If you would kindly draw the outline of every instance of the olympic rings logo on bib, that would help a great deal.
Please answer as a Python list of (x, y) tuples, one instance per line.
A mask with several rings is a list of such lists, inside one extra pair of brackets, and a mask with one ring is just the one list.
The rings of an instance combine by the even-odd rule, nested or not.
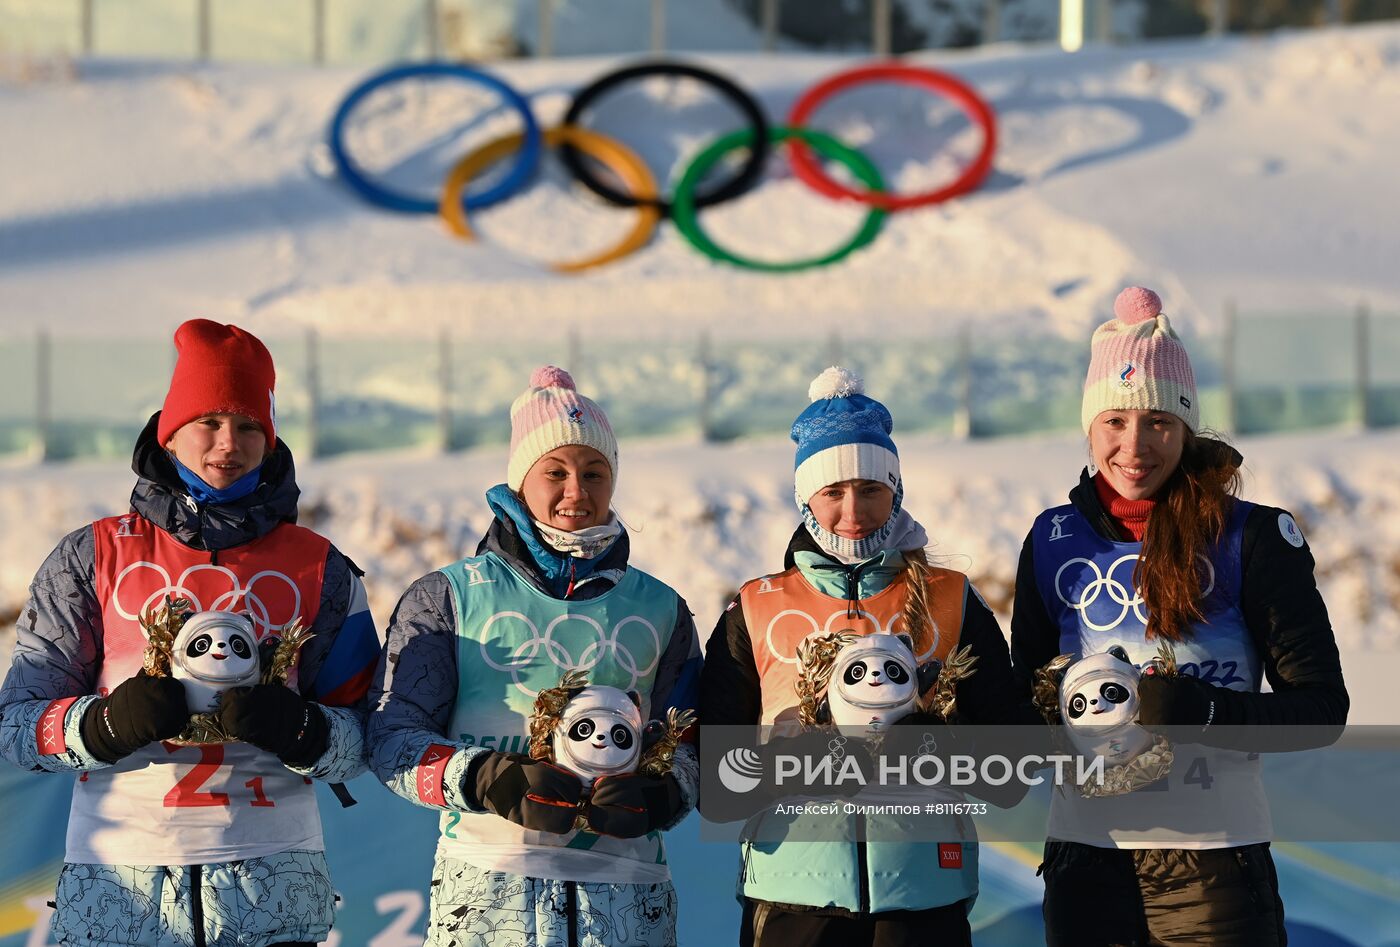
[(284, 573), (274, 570), (262, 570), (251, 576), (245, 584), (230, 568), (209, 563), (200, 563), (187, 567), (173, 582), (168, 570), (158, 564), (143, 560), (129, 564), (115, 578), (111, 602), (118, 615), (130, 621), (139, 621), (139, 616), (162, 603), (169, 596), (187, 598), (196, 611), (224, 610), (243, 613), (254, 625), (259, 639), (278, 632), (301, 614), (301, 593), (295, 582)]
[[(455, 236), (468, 242), (476, 239), (467, 214), (509, 198), (528, 187), (544, 151), (554, 147), (573, 178), (610, 204), (637, 212), (633, 228), (614, 246), (579, 260), (549, 264), (557, 272), (576, 273), (620, 259), (645, 246), (663, 218), (671, 218), (684, 238), (707, 258), (752, 270), (786, 272), (831, 265), (875, 240), (888, 213), (930, 206), (977, 189), (990, 172), (997, 141), (995, 116), (991, 106), (966, 83), (946, 72), (902, 62), (884, 62), (848, 69), (822, 80), (800, 94), (783, 125), (772, 125), (758, 100), (732, 80), (708, 68), (670, 59), (630, 65), (605, 74), (575, 93), (561, 125), (542, 131), (527, 97), (496, 76), (480, 68), (442, 62), (401, 65), (371, 76), (351, 90), (336, 110), (328, 134), (329, 149), (340, 178), (368, 202), (399, 212), (439, 213)], [(376, 182), (346, 149), (345, 134), (352, 112), (374, 92), (393, 83), (420, 78), (452, 79), (486, 87), (521, 117), (524, 131), (491, 141), (459, 159), (432, 197), (406, 193)], [(888, 190), (876, 166), (862, 152), (807, 124), (818, 108), (833, 96), (871, 82), (915, 86), (952, 102), (982, 134), (981, 147), (952, 181), (916, 194), (897, 194)], [(699, 225), (698, 210), (745, 195), (760, 183), (771, 146), (784, 143), (796, 178), (819, 196), (868, 206), (869, 211), (854, 235), (824, 254), (791, 261), (767, 262), (750, 259), (720, 247)], [(708, 87), (743, 115), (744, 127), (726, 131), (697, 153), (679, 175), (669, 197), (659, 193), (652, 174), (640, 157), (623, 143), (583, 126), (589, 105), (627, 83), (659, 76), (691, 80)], [(486, 189), (465, 194), (467, 184), (507, 157), (511, 162), (499, 180)], [(707, 171), (719, 167), (726, 156), (741, 149), (746, 156), (711, 186), (702, 186)], [(859, 183), (850, 187), (830, 177), (815, 155), (843, 164)], [(584, 158), (585, 153), (607, 167), (621, 186), (601, 177)]]
[[(597, 620), (583, 614), (560, 615), (551, 620), (542, 633), (531, 618), (519, 611), (501, 611), (488, 618), (479, 630), (481, 658), (493, 670), (511, 674), (513, 685), (528, 697), (535, 697), (540, 690), (557, 685), (561, 676), (568, 671), (593, 672), (609, 656), (613, 666), (628, 678), (627, 682), (612, 685), (622, 690), (633, 690), (658, 668), (662, 652), (661, 635), (652, 623), (639, 615), (624, 616), (606, 632)], [(504, 661), (498, 659), (502, 646), (518, 639), (518, 634), (491, 632), (496, 623), (507, 621), (524, 625), (530, 635), (509, 651)], [(568, 623), (579, 623), (588, 630), (582, 632), (563, 628)], [(622, 631), (630, 628), (636, 631), (625, 636)]]
[[(1054, 584), (1056, 594), (1064, 605), (1080, 613), (1080, 619), (1086, 628), (1098, 632), (1107, 632), (1118, 628), (1131, 611), (1145, 628), (1148, 618), (1144, 608), (1145, 603), (1129, 574), (1127, 583), (1121, 582), (1113, 576), (1124, 563), (1132, 563), (1134, 569), (1140, 557), (1136, 554), (1127, 554), (1113, 561), (1104, 573), (1093, 560), (1081, 557), (1069, 559), (1060, 566), (1055, 575)], [(1077, 582), (1066, 588), (1062, 581), (1065, 571), (1076, 564), (1082, 564), (1094, 577), (1075, 593)], [(1108, 622), (1095, 621), (1088, 610), (1098, 601), (1101, 595), (1107, 595), (1109, 604), (1097, 610), (1096, 615), (1101, 618), (1116, 605), (1119, 609), (1118, 615)], [(1214, 566), (1207, 558), (1199, 557), (1206, 568), (1207, 581), (1200, 598), (1205, 599), (1215, 588), (1216, 576)], [(1083, 574), (1082, 569), (1075, 579)]]
[[(780, 663), (794, 665), (798, 663), (796, 653), (800, 643), (815, 634), (827, 634), (849, 628), (860, 632), (892, 634), (894, 626), (904, 616), (895, 614), (883, 625), (875, 615), (860, 609), (853, 620), (845, 607), (835, 611), (822, 623), (802, 609), (785, 609), (774, 616), (769, 622), (764, 633), (765, 646), (770, 655)], [(936, 623), (932, 623), (932, 639), (928, 649), (916, 657), (919, 664), (925, 663), (938, 652), (941, 632)], [(783, 622), (789, 616), (801, 620), (796, 622)]]

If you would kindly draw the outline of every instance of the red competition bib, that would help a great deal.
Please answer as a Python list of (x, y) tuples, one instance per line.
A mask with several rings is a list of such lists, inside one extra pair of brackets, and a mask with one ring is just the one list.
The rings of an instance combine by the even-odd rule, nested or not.
[[(67, 841), (67, 861), (83, 863), (161, 865), (212, 863), (256, 857), (293, 849), (322, 850), (319, 815), (310, 781), (288, 770), (275, 756), (243, 743), (187, 747), (153, 743), (111, 767), (84, 774), (75, 788)], [(147, 642), (137, 617), (171, 595), (188, 599), (195, 610), (228, 610), (248, 616), (260, 641), (298, 617), (307, 628), (316, 621), (329, 542), (311, 531), (288, 523), (245, 545), (212, 554), (183, 545), (139, 515), (131, 514), (95, 522), (95, 580), (102, 609), (103, 663), (98, 676), (98, 693), (103, 695), (140, 670)]]

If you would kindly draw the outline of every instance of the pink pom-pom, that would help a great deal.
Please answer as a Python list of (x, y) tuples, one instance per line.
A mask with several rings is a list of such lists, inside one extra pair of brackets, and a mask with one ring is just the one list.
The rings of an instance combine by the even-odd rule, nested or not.
[(547, 365), (535, 369), (530, 378), (530, 388), (560, 388), (576, 390), (576, 385), (570, 374), (564, 369), (551, 365)]
[(1122, 322), (1129, 325), (1140, 323), (1156, 317), (1161, 312), (1162, 306), (1160, 297), (1153, 291), (1147, 288), (1134, 286), (1126, 288), (1117, 296), (1114, 305), (1114, 315)]

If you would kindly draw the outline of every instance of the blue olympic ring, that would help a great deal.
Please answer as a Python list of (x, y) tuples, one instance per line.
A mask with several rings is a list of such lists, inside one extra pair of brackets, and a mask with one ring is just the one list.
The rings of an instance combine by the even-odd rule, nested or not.
[(392, 67), (368, 78), (349, 93), (336, 111), (328, 132), (328, 143), (339, 174), (348, 185), (367, 201), (391, 210), (413, 213), (438, 213), (438, 197), (422, 198), (396, 191), (376, 183), (355, 163), (345, 148), (343, 138), (349, 115), (358, 104), (377, 89), (404, 79), (425, 76), (451, 77), (486, 86), (498, 93), (506, 103), (521, 115), (524, 125), (524, 140), (515, 160), (509, 170), (497, 184), (479, 193), (464, 196), (463, 205), (468, 210), (479, 210), (506, 199), (525, 186), (535, 171), (543, 148), (542, 134), (527, 99), (504, 81), (486, 72), (453, 63), (429, 62)]

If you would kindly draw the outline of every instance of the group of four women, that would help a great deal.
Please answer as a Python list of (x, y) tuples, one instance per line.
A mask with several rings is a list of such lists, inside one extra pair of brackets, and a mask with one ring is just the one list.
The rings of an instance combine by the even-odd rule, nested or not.
[[(441, 814), (427, 937), (430, 944), (649, 945), (675, 943), (677, 907), (661, 837), (698, 804), (697, 730), (685, 731), (667, 773), (622, 772), (584, 783), (529, 745), (536, 699), (571, 669), (632, 694), (642, 721), (698, 710), (701, 724), (790, 726), (800, 715), (794, 672), (803, 635), (774, 628), (832, 626), (856, 635), (907, 631), (921, 661), (968, 648), (977, 668), (958, 688), (957, 720), (972, 724), (1030, 724), (1032, 675), (1061, 654), (1096, 655), (1118, 645), (1135, 665), (1146, 666), (1164, 640), (1196, 674), (1143, 676), (1137, 723), (1188, 728), (1207, 747), (1219, 728), (1243, 724), (1342, 724), (1348, 708), (1337, 651), (1303, 536), (1288, 513), (1236, 499), (1241, 456), (1202, 431), (1190, 362), (1153, 292), (1131, 288), (1093, 337), (1082, 411), (1092, 459), (1067, 503), (1037, 517), (1021, 551), (1009, 648), (992, 611), (965, 576), (928, 561), (929, 534), (908, 508), (890, 413), (842, 369), (824, 371), (794, 424), (797, 524), (780, 570), (742, 585), (702, 652), (688, 605), (671, 587), (629, 564), (629, 537), (610, 504), (619, 472), (618, 446), (605, 413), (559, 368), (538, 369), (513, 407), (507, 480), (486, 492), (494, 518), (474, 554), (422, 577), (403, 594), (382, 642), (367, 609), (360, 569), (320, 535), (296, 524), (298, 492), (290, 453), (276, 434), (273, 361), (258, 339), (238, 328), (195, 319), (176, 330), (177, 362), (167, 399), (137, 441), (131, 511), (69, 533), (36, 574), (0, 700), (0, 753), (27, 770), (77, 773), (52, 930), (61, 944), (313, 944), (328, 936), (334, 905), (311, 780), (342, 783), (368, 768), (397, 795)], [(1086, 830), (1071, 795), (1055, 794), (1044, 858), (1046, 937), (1052, 944), (1283, 944), (1282, 906), (1268, 849), (1267, 817), (1162, 839), (1129, 829)], [(746, 852), (740, 887), (743, 944), (966, 944), (977, 885), (976, 843), (946, 843), (852, 838), (837, 847), (795, 841)], [(192, 713), (183, 685), (147, 659), (153, 609), (179, 595), (191, 609), (242, 612), (269, 649), (293, 617), (312, 631), (288, 677), (228, 688), (212, 712), (228, 743), (179, 741)], [(1091, 591), (1121, 582), (1120, 615), (1092, 618)], [(224, 660), (227, 643), (216, 635), (188, 652)], [(587, 642), (560, 629), (565, 622), (597, 630)]]

